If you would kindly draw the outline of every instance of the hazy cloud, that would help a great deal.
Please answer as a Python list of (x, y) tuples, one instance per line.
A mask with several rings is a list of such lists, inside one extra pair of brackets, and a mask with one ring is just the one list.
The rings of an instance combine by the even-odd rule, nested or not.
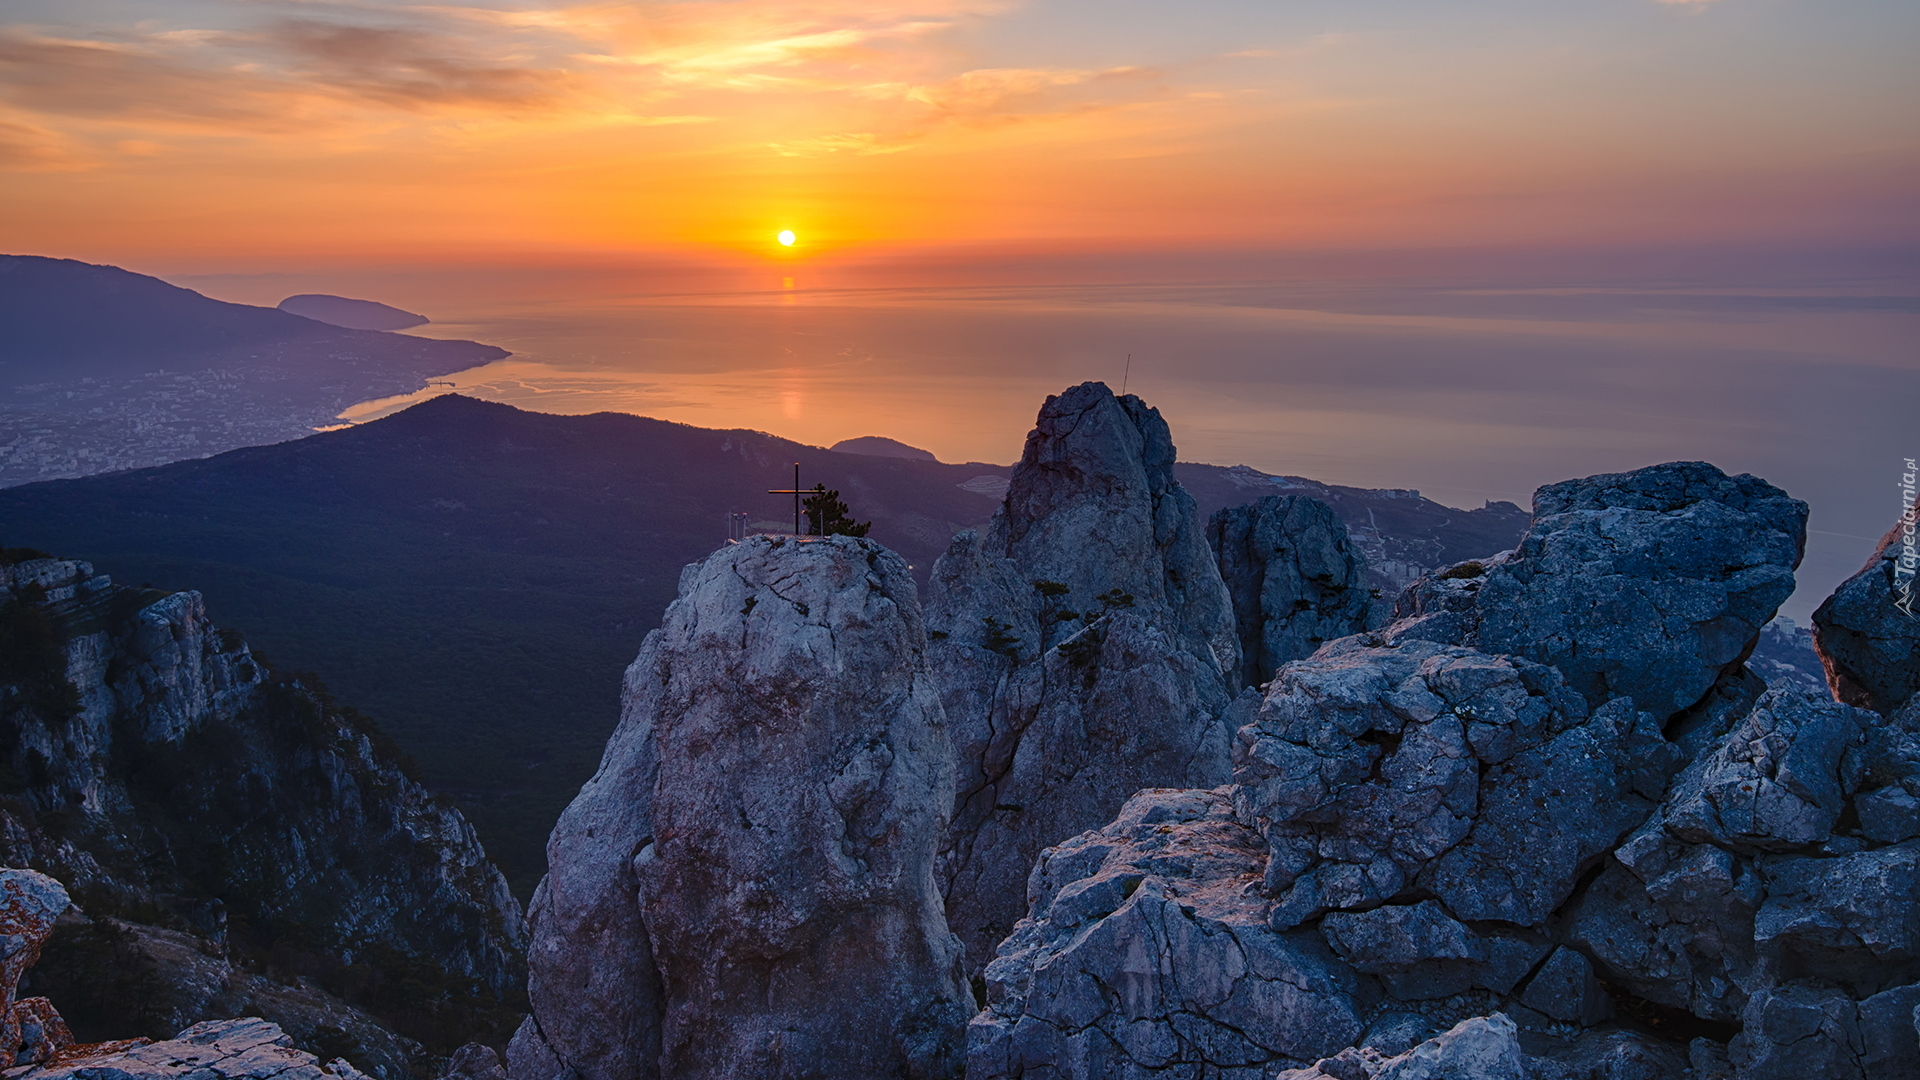
[(0, 169), (16, 170), (73, 168), (80, 164), (68, 150), (61, 138), (55, 133), (33, 125), (17, 123), (0, 118)]
[(409, 109), (429, 105), (544, 106), (554, 103), (567, 76), (562, 72), (471, 56), (444, 37), (417, 30), (341, 24), (308, 19), (288, 19), (251, 33), (226, 35), (219, 40), (223, 45), (256, 49), (284, 60), (288, 78), (325, 89)]
[(1160, 75), (1148, 69), (1125, 67), (1098, 71), (1055, 69), (982, 69), (967, 72), (938, 84), (912, 87), (905, 98), (927, 106), (946, 117), (980, 120), (1083, 110), (1110, 104), (1116, 99), (1130, 99), (1152, 90)]

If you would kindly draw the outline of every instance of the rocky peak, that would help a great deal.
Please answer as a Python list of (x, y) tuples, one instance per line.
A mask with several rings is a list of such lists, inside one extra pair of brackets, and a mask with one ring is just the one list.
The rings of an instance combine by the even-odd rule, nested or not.
[(957, 754), (959, 795), (942, 871), (950, 921), (967, 948), (969, 968), (979, 971), (1019, 914), (1021, 885), (1042, 848), (1105, 821), (1140, 787), (1217, 785), (1228, 777), (1227, 725), (1220, 718), (1238, 682), (1239, 636), (1230, 599), (1203, 533), (1193, 501), (1172, 478), (1173, 444), (1159, 413), (1132, 396), (1116, 398), (1102, 383), (1086, 383), (1046, 400), (1004, 501), (984, 535), (962, 532), (932, 569), (927, 610), (932, 662)]
[(532, 1017), (515, 1038), (508, 1060), (515, 1077), (649, 1078), (827, 1075), (847, 1078), (948, 1077), (956, 1072), (967, 998), (934, 880), (934, 856), (953, 798), (952, 751), (926, 658), (926, 639), (912, 578), (901, 558), (866, 539), (758, 537), (724, 548), (683, 573), (680, 593), (628, 672), (621, 719), (597, 773), (563, 815), (549, 843), (550, 871), (533, 900)]
[(1068, 602), (1086, 606), (1116, 590), (1133, 598), (1130, 606), (1212, 649), (1217, 664), (1231, 670), (1238, 650), (1229, 603), (1217, 575), (1203, 572), (1209, 557), (1193, 501), (1173, 477), (1175, 450), (1166, 421), (1136, 396), (1117, 397), (1102, 383), (1088, 382), (1047, 398), (1029, 435), (1003, 504), (986, 532), (982, 550), (991, 557), (1010, 559), (1027, 579), (1065, 584)]

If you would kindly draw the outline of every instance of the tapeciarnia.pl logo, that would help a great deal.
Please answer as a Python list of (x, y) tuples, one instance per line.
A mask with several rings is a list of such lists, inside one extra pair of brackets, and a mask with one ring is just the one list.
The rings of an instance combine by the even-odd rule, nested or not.
[(1916, 520), (1920, 515), (1920, 505), (1916, 505), (1915, 490), (1916, 475), (1920, 473), (1920, 467), (1916, 467), (1916, 458), (1904, 459), (1904, 467), (1899, 486), (1902, 510), (1897, 548), (1894, 559), (1893, 585), (1896, 596), (1895, 605), (1910, 617), (1916, 617), (1914, 589), (1916, 570), (1920, 565), (1920, 553), (1916, 549)]

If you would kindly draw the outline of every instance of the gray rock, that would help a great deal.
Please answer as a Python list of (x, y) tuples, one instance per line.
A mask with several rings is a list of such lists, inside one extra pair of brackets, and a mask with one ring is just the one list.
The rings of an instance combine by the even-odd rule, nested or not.
[(1543, 966), (1528, 981), (1519, 998), (1523, 1004), (1557, 1020), (1591, 1027), (1610, 1017), (1613, 1004), (1600, 985), (1587, 958), (1575, 949), (1562, 947), (1555, 950)]
[(1490, 1016), (1469, 1018), (1398, 1056), (1385, 1057), (1372, 1050), (1350, 1049), (1307, 1068), (1282, 1071), (1275, 1080), (1494, 1080), (1529, 1080), (1526, 1057), (1519, 1043), (1516, 1023), (1498, 1012)]
[(597, 773), (562, 817), (549, 844), (550, 870), (535, 899), (531, 994), (537, 1025), (508, 1054), (518, 1078), (545, 1053), (586, 1079), (822, 1074), (850, 1078), (954, 1076), (968, 1003), (958, 963), (958, 947), (943, 921), (932, 861), (952, 798), (952, 753), (925, 657), (925, 634), (905, 562), (871, 541), (841, 536), (809, 541), (753, 537), (687, 569), (678, 598), (628, 671), (622, 718)]
[(1711, 1070), (1693, 1067), (1689, 1051), (1657, 1037), (1616, 1027), (1585, 1031), (1566, 1045), (1531, 1046), (1523, 1036), (1522, 1046), (1528, 1051), (1527, 1072), (1529, 1080), (1703, 1080), (1715, 1080)]
[(1713, 843), (1744, 854), (1797, 849), (1827, 840), (1861, 778), (1860, 750), (1878, 719), (1871, 713), (1797, 691), (1769, 691), (1712, 752), (1686, 770), (1675, 784), (1664, 813), (1667, 828), (1676, 838), (1695, 843)]
[(1147, 790), (1128, 801), (1115, 821), (1044, 852), (1028, 885), (1032, 916), (1022, 920), (986, 973), (988, 1007), (972, 1021), (969, 1045), (968, 1080), (1042, 1075), (1067, 1080), (1137, 1080), (1148, 1077), (1216, 1076), (1230, 1080), (1265, 1080), (1277, 1066), (1315, 1060), (1353, 1042), (1364, 1030), (1355, 1000), (1361, 984), (1308, 930), (1284, 935), (1268, 928), (1260, 889), (1261, 838), (1235, 820), (1226, 791)]
[(256, 1017), (198, 1023), (170, 1040), (152, 1043), (140, 1040), (95, 1045), (80, 1054), (62, 1056), (57, 1063), (8, 1074), (14, 1080), (368, 1080), (364, 1075), (339, 1058), (323, 1065), (312, 1055), (292, 1048), (290, 1038), (274, 1024)]
[(1189, 497), (1172, 478), (1174, 450), (1165, 422), (1135, 396), (1115, 398), (1103, 384), (1087, 383), (1047, 399), (1013, 476), (1004, 504), (984, 534), (961, 533), (931, 571), (928, 611), (933, 667), (957, 752), (959, 793), (943, 874), (949, 921), (966, 945), (969, 966), (981, 966), (1021, 914), (1019, 887), (1042, 848), (1107, 822), (1134, 791), (1153, 786), (1212, 787), (1229, 778), (1229, 734), (1219, 716), (1231, 699), (1239, 648), (1232, 607)]
[(1803, 547), (1806, 505), (1752, 475), (1729, 477), (1704, 462), (1680, 462), (1549, 485), (1534, 493), (1534, 522), (1513, 553), (1482, 562), (1477, 577), (1466, 564), (1415, 583), (1396, 612), (1410, 621), (1394, 631), (1523, 657), (1556, 667), (1594, 707), (1623, 694), (1661, 721), (1697, 703), (1720, 678), (1745, 660), (1763, 627), (1790, 592)]
[(1427, 900), (1411, 905), (1387, 905), (1364, 912), (1330, 912), (1321, 921), (1321, 930), (1333, 951), (1358, 971), (1377, 976), (1390, 996), (1405, 1001), (1441, 999), (1477, 988), (1509, 993), (1529, 973), (1552, 946), (1546, 935), (1512, 930), (1470, 929), (1447, 914), (1437, 902)]
[(1740, 1080), (1803, 1080), (1811, 1076), (1825, 1080), (1870, 1080), (1859, 1065), (1866, 1049), (1855, 1002), (1843, 991), (1800, 984), (1764, 988), (1755, 994), (1745, 1011), (1742, 1031), (1730, 1042), (1730, 1059)]
[(1372, 605), (1364, 558), (1348, 538), (1347, 529), (1330, 505), (1312, 497), (1269, 495), (1253, 503), (1214, 512), (1207, 526), (1207, 536), (1232, 599), (1241, 655), (1240, 684), (1248, 687), (1266, 684), (1281, 664), (1311, 655), (1322, 643), (1365, 630)]
[(1867, 998), (1859, 1006), (1860, 1027), (1864, 1046), (1861, 1062), (1863, 1074), (1876, 1080), (1920, 1080), (1920, 1033), (1916, 1029), (1916, 1009), (1920, 1007), (1920, 984), (1893, 988)]
[(1813, 614), (1813, 639), (1833, 694), (1843, 702), (1887, 714), (1895, 712), (1920, 690), (1920, 599), (1920, 585), (1916, 585), (1917, 559), (1911, 517), (1899, 521), (1884, 537), (1863, 569), (1847, 580)]
[(1568, 938), (1600, 963), (1607, 977), (1639, 997), (1714, 1021), (1736, 1024), (1746, 1004), (1748, 988), (1757, 984), (1753, 923), (1764, 894), (1764, 884), (1749, 860), (1710, 844), (1688, 844), (1672, 838), (1657, 818), (1636, 832), (1616, 850), (1595, 882), (1572, 904), (1565, 920)]
[(1823, 978), (1855, 989), (1861, 997), (1920, 978), (1920, 840), (1834, 857), (1782, 857), (1769, 859), (1762, 865), (1767, 881), (1767, 896), (1755, 919), (1755, 940), (1761, 948), (1777, 954), (1785, 966), (1801, 977)]
[(1422, 893), (1436, 897), (1456, 918), (1538, 926), (1569, 896), (1582, 870), (1648, 814), (1676, 763), (1675, 751), (1627, 700), (1591, 712), (1552, 669), (1525, 661), (1411, 638), (1392, 646), (1363, 634), (1325, 647), (1311, 659), (1289, 664), (1271, 686), (1255, 722), (1239, 732), (1234, 800), (1241, 821), (1263, 832), (1271, 852), (1264, 883), (1275, 896), (1274, 926), (1294, 926), (1331, 910), (1359, 910)]

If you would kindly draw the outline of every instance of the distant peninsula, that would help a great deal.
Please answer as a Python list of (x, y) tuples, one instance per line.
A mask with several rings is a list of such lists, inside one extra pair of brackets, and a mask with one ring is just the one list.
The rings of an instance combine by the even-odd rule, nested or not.
[[(0, 255), (0, 429), (0, 487), (151, 466), (296, 438), (333, 423), (340, 411), (357, 402), (420, 390), (427, 380), (504, 358), (507, 350), (467, 341), (439, 340), (352, 327), (279, 309), (225, 302), (120, 268), (38, 256)], [(421, 317), (370, 302), (314, 297), (368, 308), (424, 323)]]
[(431, 320), (424, 316), (374, 301), (323, 294), (298, 294), (284, 299), (276, 306), (282, 311), (346, 329), (378, 331), (397, 331), (428, 324)]

